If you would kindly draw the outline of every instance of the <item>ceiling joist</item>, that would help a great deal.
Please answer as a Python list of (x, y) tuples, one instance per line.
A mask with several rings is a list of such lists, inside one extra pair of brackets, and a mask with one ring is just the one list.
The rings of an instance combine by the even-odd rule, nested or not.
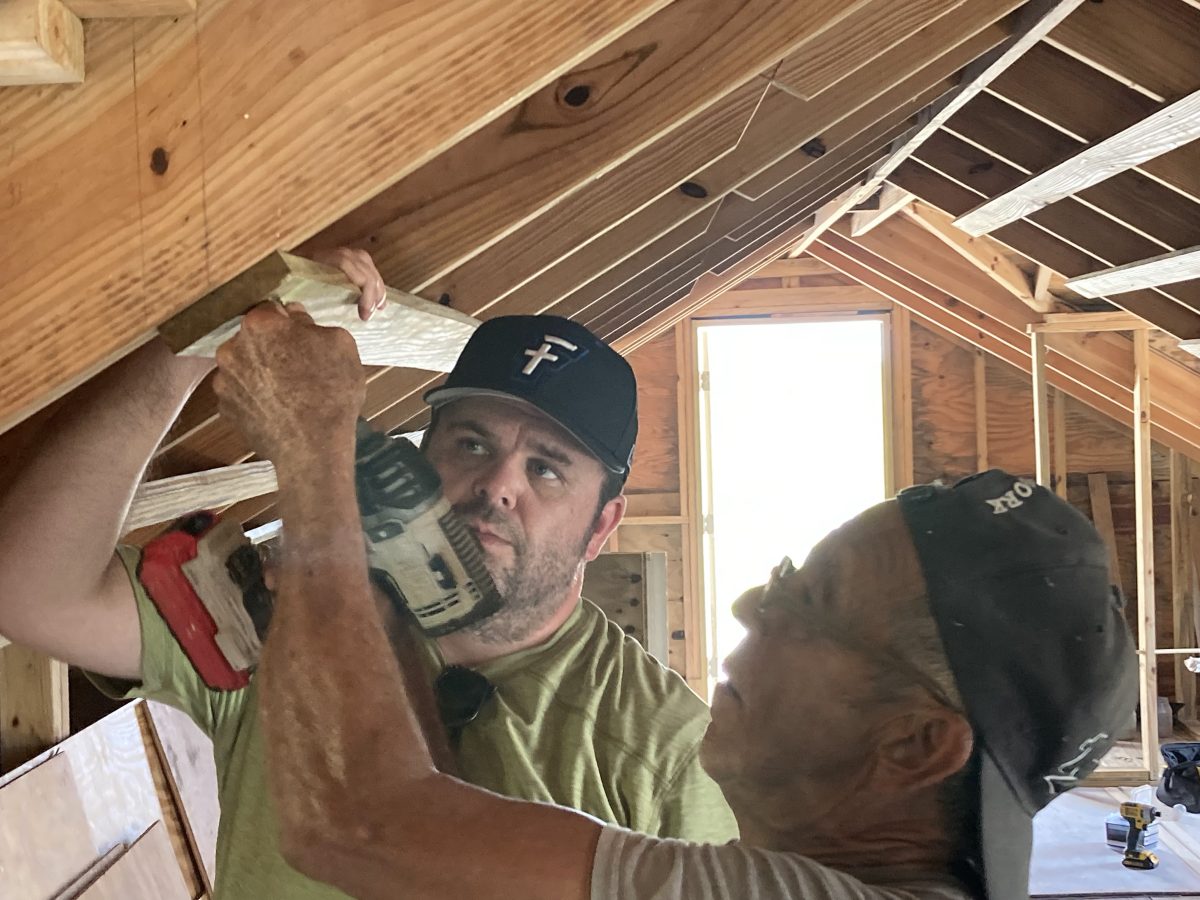
[(1182, 281), (1200, 279), (1200, 247), (1191, 247), (1136, 262), (1103, 270), (1069, 280), (1066, 286), (1086, 297), (1095, 297), (1172, 284)]

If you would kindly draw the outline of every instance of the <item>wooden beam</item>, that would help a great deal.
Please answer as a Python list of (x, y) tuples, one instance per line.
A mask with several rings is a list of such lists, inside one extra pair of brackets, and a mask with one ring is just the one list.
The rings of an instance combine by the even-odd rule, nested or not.
[(163, 324), (159, 330), (173, 350), (184, 355), (213, 357), (218, 347), (239, 331), (242, 314), (267, 299), (302, 304), (318, 325), (346, 328), (355, 338), (364, 365), (401, 366), (448, 373), (479, 321), (451, 308), (387, 287), (387, 305), (365, 322), (359, 319), (356, 302), (360, 292), (340, 270), (285, 253), (276, 252)]
[[(258, 0), (212, 0), (198, 13), (143, 32), (119, 20), (98, 20), (88, 29), (90, 78), (80, 87), (46, 88), (34, 100), (24, 91), (0, 90), (0, 134), (23, 134), (0, 164), (0, 230), (7, 242), (0, 269), (6, 296), (0, 330), (0, 431), (46, 404), (146, 338), (151, 328), (277, 248), (294, 246), (533, 93), (668, 4), (668, 0), (598, 0), (583, 17), (567, 6), (543, 7), (513, 0), (413, 0), (401, 16), (370, 0), (329, 4)], [(143, 133), (159, 141), (150, 147), (139, 144)], [(455, 84), (453, 102), (447, 102), (446, 83)], [(370, 35), (371, 53), (362, 52), (364, 35)]]
[(1200, 91), (1197, 91), (1108, 138), (1089, 147), (1070, 159), (1032, 177), (1016, 188), (990, 200), (955, 220), (956, 226), (972, 235), (985, 234), (1116, 174), (1151, 160), (1200, 137)]
[(1124, 312), (1109, 312), (1087, 313), (1072, 312), (1068, 313), (1049, 313), (1045, 315), (1043, 321), (1032, 323), (1026, 327), (1029, 333), (1055, 334), (1074, 333), (1094, 333), (1116, 331), (1129, 331), (1149, 327), (1150, 323), (1140, 317)]
[(1067, 487), (1068, 469), (1066, 439), (1066, 396), (1061, 390), (1055, 389), (1052, 396), (1053, 410), (1052, 436), (1053, 468), (1053, 483), (1056, 494), (1064, 499), (1068, 497)]
[(858, 190), (849, 193), (827, 217), (825, 227), (815, 229), (798, 244), (791, 255), (797, 255), (839, 217), (838, 213), (848, 210), (868, 197), (923, 143), (946, 123), (954, 114), (982, 91), (1072, 12), (1083, 0), (1031, 0), (1020, 12), (1019, 24), (1010, 38), (969, 66), (963, 73), (959, 87), (923, 112), (917, 125), (894, 143), (888, 156), (875, 167)]
[(878, 224), (907, 207), (914, 199), (913, 195), (893, 185), (884, 183), (873, 199), (875, 204), (870, 208), (851, 211), (851, 232), (853, 236), (859, 236), (868, 232)]
[[(1172, 642), (1175, 647), (1195, 646), (1197, 635), (1195, 624), (1193, 560), (1191, 556), (1189, 501), (1192, 485), (1189, 460), (1182, 454), (1172, 450), (1170, 456), (1172, 609), (1173, 619)], [(1197, 719), (1196, 676), (1185, 668), (1183, 657), (1175, 658), (1175, 700), (1183, 705), (1179, 713), (1181, 721), (1193, 722)]]
[(11, 644), (0, 650), (0, 770), (10, 771), (67, 737), (69, 733), (69, 717), (67, 665), (21, 646)]
[(1111, 268), (1068, 280), (1066, 286), (1086, 297), (1092, 298), (1194, 279), (1200, 279), (1200, 246), (1178, 250), (1148, 259)]
[(989, 458), (987, 412), (986, 356), (983, 350), (974, 349), (973, 378), (975, 405), (976, 471), (986, 471), (989, 467)]
[(1156, 622), (1151, 415), (1150, 345), (1148, 329), (1134, 331), (1134, 417), (1135, 530), (1137, 557), (1137, 577), (1138, 637), (1141, 684), (1140, 697), (1143, 758), (1148, 768), (1156, 774), (1161, 770), (1157, 705), (1158, 694), (1156, 644)]
[[(959, 336), (1022, 370), (1030, 372), (1030, 341), (1020, 320), (1009, 320), (1013, 313), (1032, 317), (1032, 311), (1002, 296), (995, 301), (987, 295), (993, 285), (976, 274), (981, 288), (964, 283), (951, 289), (943, 283), (952, 272), (937, 256), (896, 254), (896, 240), (872, 232), (858, 245), (836, 233), (827, 233), (821, 241), (828, 246), (812, 254)], [(1120, 422), (1128, 421), (1132, 408), (1132, 344), (1117, 335), (1104, 334), (1084, 339), (1071, 335), (1047, 335), (1052, 385), (1068, 391), (1072, 396)], [(1152, 365), (1162, 388), (1155, 403), (1155, 439), (1189, 453), (1200, 453), (1200, 412), (1192, 407), (1197, 373), (1156, 354)], [(879, 231), (898, 231), (902, 221), (888, 222)]]
[(1093, 523), (1099, 532), (1106, 547), (1109, 566), (1109, 576), (1111, 581), (1125, 593), (1118, 553), (1118, 549), (1112, 515), (1111, 501), (1107, 473), (1089, 473), (1088, 478), (1089, 497)]
[[(1093, 271), (1109, 263), (1065, 239), (1043, 225), (1030, 220), (1020, 220), (1000, 229), (994, 236), (1016, 251), (1069, 277)], [(940, 209), (953, 215), (970, 208), (978, 202), (979, 194), (963, 186), (922, 161), (910, 160), (898, 169), (890, 178)], [(1143, 318), (1155, 326), (1180, 339), (1200, 338), (1200, 313), (1153, 289), (1122, 295), (1114, 300), (1115, 305)], [(1086, 208), (1070, 199), (1064, 204), (1073, 204), (1085, 213)], [(1106, 227), (1116, 229), (1117, 225), (1110, 220)], [(1078, 224), (1077, 218), (1072, 214), (1071, 220)]]
[(1036, 476), (1037, 483), (1053, 490), (1050, 450), (1050, 425), (1049, 394), (1046, 376), (1046, 357), (1047, 351), (1044, 334), (1034, 333), (1031, 338), (1031, 351), (1033, 406), (1033, 418)]
[(196, 0), (63, 0), (66, 6), (77, 16), (82, 19), (101, 18), (128, 18), (188, 15), (196, 10)]
[(921, 201), (916, 201), (903, 213), (928, 230), (948, 247), (978, 268), (1028, 306), (1039, 312), (1052, 312), (1058, 305), (1045, 292), (1040, 300), (1027, 275), (1012, 259), (1011, 251), (987, 237), (974, 238), (953, 227), (951, 217), (935, 207)]
[(893, 493), (912, 485), (915, 479), (914, 468), (912, 381), (911, 354), (911, 313), (906, 307), (895, 305), (890, 316), (890, 329), (892, 410), (893, 481), (892, 486)]
[(1173, 100), (1193, 89), (1195, 84), (1195, 61), (1200, 58), (1200, 8), (1178, 0), (1139, 0), (1135, 3), (1086, 3), (1048, 38), (1050, 43), (1120, 80), (1133, 84), (1143, 92), (1161, 101)]
[(80, 83), (84, 74), (84, 40), (82, 24), (61, 0), (6, 0), (0, 7), (0, 86)]

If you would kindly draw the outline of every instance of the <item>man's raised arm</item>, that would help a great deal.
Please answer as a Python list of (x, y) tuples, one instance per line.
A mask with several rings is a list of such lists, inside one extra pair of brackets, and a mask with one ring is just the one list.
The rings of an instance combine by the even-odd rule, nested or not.
[(354, 484), (355, 421), (366, 389), (354, 345), (345, 331), (316, 327), (303, 311), (266, 306), (249, 314), (239, 337), (221, 349), (216, 387), (224, 413), (277, 469), (284, 539), (277, 579), (276, 607), (258, 675), (271, 793), (277, 811), (284, 855), (297, 869), (360, 898), (393, 898), (400, 884), (406, 896), (474, 900), (483, 896), (584, 900), (589, 894), (592, 858), (601, 827), (592, 820), (565, 810), (508, 800), (436, 771), (371, 594)]
[(114, 552), (132, 496), (152, 455), (191, 392), (212, 366), (211, 361), (177, 358), (157, 337), (95, 378), (44, 426), (41, 438), (0, 491), (0, 635), (68, 662), (111, 676), (135, 679), (139, 674), (141, 644), (138, 615), (129, 578)]

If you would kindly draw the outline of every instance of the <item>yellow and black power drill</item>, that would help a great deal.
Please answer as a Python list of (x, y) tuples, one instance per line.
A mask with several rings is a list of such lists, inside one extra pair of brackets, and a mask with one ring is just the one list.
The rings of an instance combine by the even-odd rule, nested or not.
[(1130, 801), (1120, 803), (1120, 814), (1128, 824), (1128, 829), (1124, 854), (1122, 862), (1125, 867), (1146, 870), (1155, 868), (1160, 864), (1157, 855), (1145, 848), (1145, 833), (1153, 821), (1161, 816), (1161, 812), (1150, 805)]

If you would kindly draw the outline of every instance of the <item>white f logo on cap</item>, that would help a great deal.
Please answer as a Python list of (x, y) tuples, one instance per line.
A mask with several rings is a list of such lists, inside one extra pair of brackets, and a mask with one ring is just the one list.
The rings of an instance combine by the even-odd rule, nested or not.
[(573, 352), (579, 350), (578, 346), (562, 338), (547, 334), (544, 338), (544, 342), (536, 349), (526, 349), (523, 353), (531, 359), (522, 370), (522, 375), (532, 375), (540, 363), (544, 361), (557, 362), (560, 357), (551, 351), (555, 345)]

